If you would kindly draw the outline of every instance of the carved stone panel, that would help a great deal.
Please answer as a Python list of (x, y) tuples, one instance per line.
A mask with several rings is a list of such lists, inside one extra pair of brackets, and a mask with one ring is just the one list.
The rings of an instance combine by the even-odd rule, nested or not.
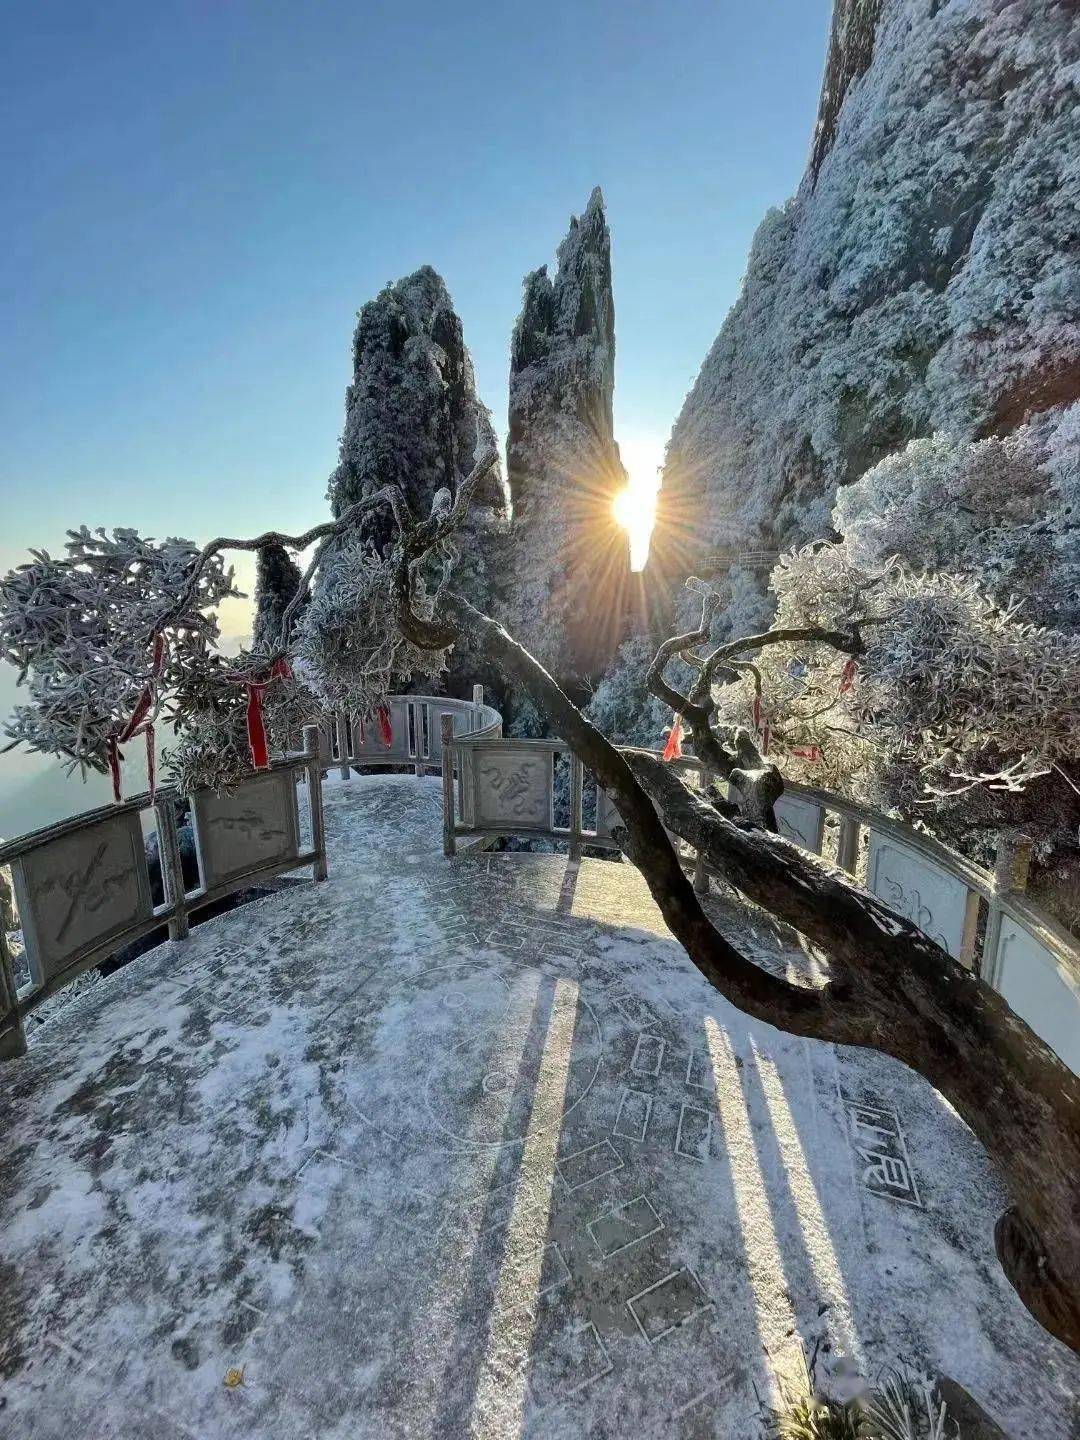
[(292, 773), (287, 771), (260, 775), (245, 781), (231, 795), (202, 791), (193, 796), (196, 838), (204, 882), (208, 889), (254, 869), (283, 861), (299, 854), (299, 833), (295, 785)]
[(796, 796), (784, 794), (774, 807), (780, 834), (816, 855), (821, 853), (824, 826), (824, 812), (821, 806)]
[(596, 817), (596, 835), (610, 838), (614, 828), (622, 824), (621, 818), (613, 800), (606, 792), (598, 787), (597, 794)]
[(891, 908), (909, 920), (954, 957), (967, 960), (970, 955), (978, 909), (978, 898), (963, 881), (945, 871), (928, 858), (892, 838), (872, 831), (870, 835), (867, 871), (867, 887)]
[(477, 824), (504, 826), (515, 829), (550, 829), (552, 822), (552, 769), (551, 752), (546, 749), (531, 750), (522, 746), (500, 750), (477, 748), (473, 761)]
[(1080, 976), (1070, 972), (1065, 961), (1057, 957), (1033, 935), (1009, 915), (1003, 915), (1001, 924), (997, 963), (995, 967), (997, 987), (1009, 1005), (1045, 1041), (1074, 1072), (1080, 1074)]
[(31, 850), (12, 862), (14, 885), (35, 984), (43, 983), (82, 955), (149, 918), (153, 910), (146, 867), (144, 843), (137, 810), (113, 815)]

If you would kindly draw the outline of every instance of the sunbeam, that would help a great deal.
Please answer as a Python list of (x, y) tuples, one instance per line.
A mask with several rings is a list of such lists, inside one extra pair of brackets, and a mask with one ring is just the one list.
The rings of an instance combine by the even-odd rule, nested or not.
[(577, 1014), (578, 986), (574, 981), (557, 980), (548, 1029), (535, 1087), (531, 1114), (520, 1163), (519, 1180), (495, 1293), (487, 1350), (482, 1363), (470, 1428), (473, 1440), (505, 1440), (520, 1433), (524, 1411), (526, 1383), (545, 1248), (544, 1242), (555, 1175), (555, 1166)]

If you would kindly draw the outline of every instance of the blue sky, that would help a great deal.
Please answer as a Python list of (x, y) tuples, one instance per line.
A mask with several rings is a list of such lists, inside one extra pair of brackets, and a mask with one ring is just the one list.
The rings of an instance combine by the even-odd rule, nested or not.
[(551, 259), (569, 218), (601, 183), (612, 229), (618, 352), (616, 426), (630, 458), (655, 456), (737, 289), (754, 229), (766, 209), (795, 190), (808, 152), (827, 37), (830, 0), (559, 0), (539, 8), (510, 3), (230, 3), (63, 5), (22, 0), (0, 21), (0, 150), (6, 194), (0, 371), (0, 569), (18, 562), (29, 545), (59, 547), (67, 524), (127, 524), (202, 540), (217, 532), (300, 527), (320, 517), (341, 423), (355, 310), (385, 283), (428, 261), (444, 275), (463, 321), (482, 396), (504, 428), (508, 343), (525, 271)]

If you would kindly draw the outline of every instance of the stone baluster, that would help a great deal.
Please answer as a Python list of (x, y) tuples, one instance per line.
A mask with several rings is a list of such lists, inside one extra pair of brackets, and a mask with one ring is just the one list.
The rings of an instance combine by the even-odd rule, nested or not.
[(189, 932), (189, 927), (177, 816), (176, 800), (171, 793), (157, 796), (154, 806), (158, 839), (159, 860), (165, 899), (171, 910), (168, 922), (168, 932), (171, 940), (184, 940)]
[(305, 766), (309, 795), (312, 847), (314, 853), (313, 868), (313, 878), (316, 882), (326, 880), (328, 871), (327, 862), (322, 792), (322, 775), (320, 745), (320, 727), (316, 724), (304, 726), (304, 753), (307, 762)]
[(10, 895), (4, 877), (0, 876), (0, 913), (0, 1062), (23, 1055), (27, 1048), (24, 1028), (18, 1008), (18, 1002), (12, 962), (7, 940)]
[(581, 839), (583, 824), (583, 764), (577, 756), (570, 752), (571, 768), (569, 858), (572, 862), (581, 860)]
[(839, 829), (837, 841), (837, 865), (851, 875), (855, 875), (858, 863), (860, 834), (860, 825), (858, 819), (842, 814), (839, 823)]
[(453, 857), (456, 853), (455, 826), (455, 808), (452, 743), (454, 736), (454, 728), (453, 715), (444, 712), (441, 717), (443, 814), (443, 848), (445, 857)]
[(1015, 831), (1003, 832), (999, 838), (993, 874), (993, 893), (989, 901), (987, 923), (981, 963), (977, 971), (995, 988), (999, 981), (1001, 968), (999, 950), (1004, 907), (1003, 902), (1010, 896), (1022, 894), (1027, 890), (1033, 842), (1029, 836)]

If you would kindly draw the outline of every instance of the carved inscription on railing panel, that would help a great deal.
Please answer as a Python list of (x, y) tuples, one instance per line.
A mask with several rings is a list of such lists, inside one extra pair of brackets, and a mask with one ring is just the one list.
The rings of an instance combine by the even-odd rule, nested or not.
[(821, 806), (792, 795), (785, 795), (774, 805), (777, 822), (781, 834), (812, 853), (821, 853), (825, 814)]
[(872, 832), (870, 836), (867, 875), (867, 886), (891, 908), (909, 920), (954, 957), (960, 957), (973, 919), (973, 902), (967, 886), (960, 880), (895, 840)]
[(478, 823), (482, 825), (505, 825), (520, 828), (551, 828), (551, 790), (552, 776), (550, 751), (532, 752), (509, 749), (488, 753), (478, 748), (474, 760), (474, 769)]
[(208, 888), (248, 871), (288, 859), (300, 851), (294, 778), (290, 771), (255, 777), (244, 782), (231, 794), (197, 793), (193, 798), (198, 849), (203, 869), (203, 877)]
[(65, 968), (66, 964), (80, 953), (139, 923), (153, 912), (138, 813), (128, 812), (110, 817), (30, 851), (13, 862), (13, 877), (29, 955), (39, 984)]

